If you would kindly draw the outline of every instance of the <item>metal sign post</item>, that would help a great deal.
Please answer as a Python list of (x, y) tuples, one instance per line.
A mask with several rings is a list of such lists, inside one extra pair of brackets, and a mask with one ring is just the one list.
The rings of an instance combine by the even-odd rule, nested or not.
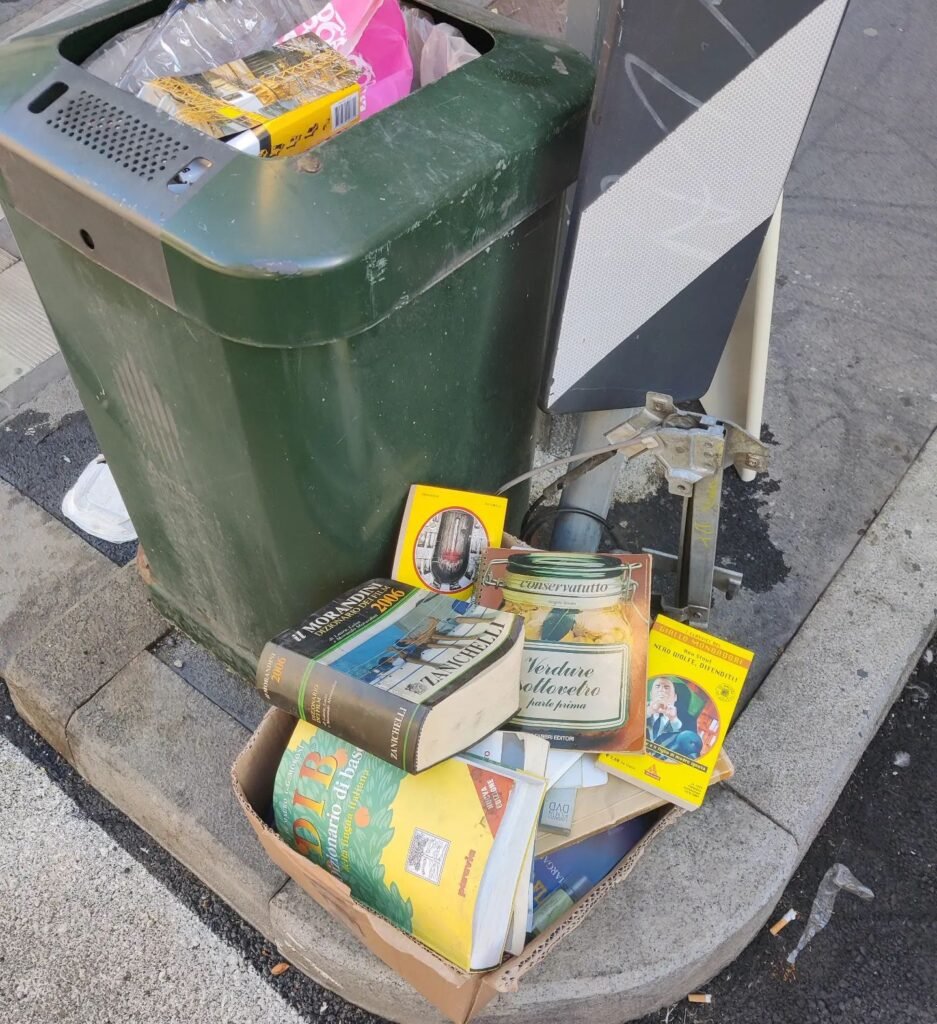
[[(768, 466), (767, 446), (733, 423), (677, 409), (670, 396), (649, 392), (645, 407), (605, 435), (608, 442), (630, 459), (649, 452), (661, 463), (671, 493), (683, 499), (683, 511), (677, 555), (645, 549), (654, 556), (655, 593), (659, 595), (661, 611), (679, 620), (703, 627), (708, 625), (714, 587), (733, 597), (741, 585), (742, 574), (715, 566), (724, 467), (727, 463), (752, 472), (763, 472)], [(670, 596), (660, 588), (660, 574), (671, 574), (676, 578)]]
[[(677, 400), (698, 399), (708, 389), (777, 203), (848, 0), (604, 0), (598, 6), (597, 83), (567, 240), (555, 318), (555, 354), (544, 387), (544, 405), (554, 413), (638, 407), (649, 390), (672, 394)], [(580, 36), (589, 19), (575, 6), (574, 31)]]
[[(553, 413), (581, 413), (576, 452), (590, 449), (615, 417), (619, 423), (653, 391), (673, 396), (679, 401), (700, 399), (709, 388), (751, 276), (847, 4), (845, 0), (584, 0), (570, 4), (566, 39), (597, 62), (597, 83), (560, 274), (554, 318), (554, 353), (543, 387), (543, 406)], [(558, 516), (552, 542), (554, 549), (595, 550), (601, 537), (599, 523), (573, 512), (576, 507), (606, 516), (620, 460), (614, 460), (570, 483), (560, 501), (570, 514)], [(700, 502), (693, 500), (687, 514), (699, 515)]]

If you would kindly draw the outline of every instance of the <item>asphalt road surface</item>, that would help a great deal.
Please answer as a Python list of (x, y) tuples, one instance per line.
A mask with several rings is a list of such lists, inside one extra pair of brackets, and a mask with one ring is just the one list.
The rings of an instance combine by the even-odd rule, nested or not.
[[(937, 665), (929, 648), (867, 752), (777, 906), (772, 922), (793, 907), (800, 917), (774, 938), (766, 927), (741, 957), (705, 988), (714, 998), (709, 1006), (676, 1005), (646, 1019), (642, 1024), (801, 1024), (855, 1024), (878, 1021), (894, 1024), (933, 1024), (937, 1019), (937, 820), (933, 799), (937, 788), (937, 762), (932, 755), (937, 714)], [(830, 923), (807, 945), (791, 969), (785, 959), (798, 942), (822, 876), (833, 863), (844, 863), (875, 895), (869, 903), (841, 891)], [(911, 756), (904, 769), (893, 763), (900, 752)]]

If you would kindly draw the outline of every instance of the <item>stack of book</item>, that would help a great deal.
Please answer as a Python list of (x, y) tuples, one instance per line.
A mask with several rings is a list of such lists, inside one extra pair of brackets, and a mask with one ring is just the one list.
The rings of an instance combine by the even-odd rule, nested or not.
[(344, 881), (358, 900), (460, 968), (477, 971), (495, 966), (557, 920), (616, 866), (672, 803), (692, 810), (702, 803), (708, 786), (731, 775), (732, 766), (721, 747), (752, 656), (741, 648), (664, 617), (650, 621), (651, 563), (649, 555), (556, 553), (494, 546), (501, 539), (506, 503), (490, 496), (415, 486), (408, 502), (391, 578), (371, 580), (340, 596), (267, 644), (258, 663), (257, 686), (268, 701), (299, 719), (276, 774), (273, 819), (282, 840)]

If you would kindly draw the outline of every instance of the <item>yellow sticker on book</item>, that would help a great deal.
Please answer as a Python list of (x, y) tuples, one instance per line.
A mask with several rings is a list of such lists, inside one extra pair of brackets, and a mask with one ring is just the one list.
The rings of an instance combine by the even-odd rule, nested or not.
[(259, 155), (263, 157), (279, 157), (299, 154), (325, 141), (342, 130), (358, 122), (360, 118), (360, 86), (356, 84), (313, 101), (268, 121), (262, 126), (253, 130), (258, 138)]

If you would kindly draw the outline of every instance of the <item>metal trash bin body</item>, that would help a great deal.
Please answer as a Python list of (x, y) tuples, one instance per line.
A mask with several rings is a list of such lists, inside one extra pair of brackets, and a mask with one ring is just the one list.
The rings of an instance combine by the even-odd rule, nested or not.
[[(236, 153), (89, 75), (77, 66), (100, 42), (159, 8), (117, 2), (22, 38), (0, 50), (0, 199), (146, 552), (154, 598), (165, 614), (243, 673), (250, 674), (263, 641), (344, 587), (387, 571), (408, 486), (415, 481), (491, 490), (529, 466), (562, 190), (575, 178), (592, 82), (591, 66), (571, 50), (523, 35), (507, 22), (454, 3), (437, 7), (485, 51), (484, 56), (301, 157), (267, 161)], [(211, 162), (197, 183), (167, 187), (178, 171), (196, 159)]]

